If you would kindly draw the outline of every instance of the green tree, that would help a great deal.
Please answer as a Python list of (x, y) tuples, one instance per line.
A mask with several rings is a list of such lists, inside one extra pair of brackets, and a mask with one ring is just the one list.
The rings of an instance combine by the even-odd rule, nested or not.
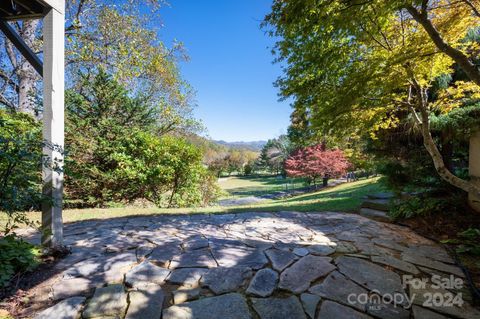
[(288, 136), (286, 135), (282, 135), (277, 138), (272, 139), (267, 141), (267, 142), (262, 149), (259, 157), (257, 161), (257, 166), (261, 168), (270, 170), (271, 173), (275, 173), (277, 174), (284, 173), (283, 171), (284, 163), (287, 158), (292, 150), (292, 146)]
[(474, 65), (474, 57), (477, 52), (477, 43), (465, 37), (478, 24), (474, 5), (469, 1), (454, 2), (443, 0), (409, 1), (405, 0), (391, 1), (372, 0), (368, 1), (278, 1), (274, 2), (271, 14), (267, 16), (265, 26), (274, 26), (271, 34), (280, 37), (276, 49), (279, 60), (287, 62), (286, 75), (277, 82), (284, 97), (295, 96), (294, 109), (306, 110), (310, 117), (310, 128), (322, 134), (347, 135), (355, 134), (375, 136), (378, 130), (398, 125), (397, 110), (407, 110), (421, 133), (425, 148), (429, 154), (439, 175), (445, 180), (460, 189), (478, 194), (480, 190), (474, 183), (456, 176), (446, 167), (440, 152), (431, 133), (430, 116), (449, 113), (455, 108), (461, 107), (463, 98), (475, 98), (480, 88), (470, 82), (456, 81), (450, 90), (444, 89), (433, 101), (431, 93), (432, 86), (438, 78), (452, 73), (455, 62), (476, 83), (479, 72)]
[(200, 184), (210, 180), (207, 171), (203, 167), (201, 150), (179, 137), (167, 136), (163, 128), (157, 121), (158, 112), (141, 97), (132, 97), (116, 80), (101, 70), (96, 76), (89, 75), (84, 78), (82, 89), (78, 92), (71, 90), (66, 95), (67, 106), (66, 141), (68, 156), (66, 176), (66, 193), (69, 201), (80, 205), (95, 206), (102, 206), (112, 202), (131, 202), (137, 199), (148, 199), (160, 206), (175, 206), (198, 205), (205, 202), (200, 189)]

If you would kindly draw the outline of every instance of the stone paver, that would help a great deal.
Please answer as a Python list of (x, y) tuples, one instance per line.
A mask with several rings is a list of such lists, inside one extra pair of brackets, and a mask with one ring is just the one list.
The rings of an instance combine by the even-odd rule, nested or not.
[(146, 244), (146, 245), (138, 247), (135, 251), (137, 259), (137, 261), (141, 262), (145, 260), (152, 252), (155, 247), (153, 244)]
[(270, 269), (266, 268), (258, 271), (255, 275), (251, 281), (246, 293), (262, 297), (266, 297), (271, 295), (275, 289), (278, 281), (278, 273)]
[(83, 309), (84, 303), (86, 299), (85, 297), (73, 297), (64, 300), (58, 303), (54, 306), (47, 309), (38, 314), (34, 319), (49, 319), (53, 318), (60, 319), (76, 319), (80, 318), (82, 309)]
[(309, 318), (314, 319), (315, 317), (316, 310), (317, 306), (321, 299), (321, 297), (316, 295), (307, 293), (303, 293), (300, 297), (302, 304), (306, 314), (307, 314)]
[(253, 307), (260, 317), (262, 319), (280, 319), (289, 318), (302, 319), (306, 319), (305, 313), (299, 300), (296, 296), (291, 296), (287, 298), (251, 298)]
[[(430, 275), (440, 275), (443, 279), (453, 274), (464, 281), (464, 275), (444, 248), (402, 226), (374, 221), (358, 215), (327, 212), (315, 213), (282, 212), (278, 213), (257, 213), (153, 216), (120, 218), (106, 221), (86, 221), (65, 225), (65, 240), (73, 252), (53, 266), (55, 274), (37, 286), (34, 294), (27, 291), (27, 296), (34, 306), (27, 309), (23, 317), (34, 317), (38, 308), (38, 316), (60, 318), (62, 310), (69, 311), (65, 318), (76, 318), (81, 314), (82, 318), (159, 318), (163, 311), (163, 318), (201, 319), (294, 318), (355, 318), (408, 319), (480, 318), (480, 311), (469, 304), (466, 284), (456, 290), (404, 289), (401, 277), (406, 274), (418, 279), (431, 279)], [(463, 293), (465, 303), (454, 307), (426, 306), (424, 293), (440, 293), (445, 297), (449, 293)], [(412, 309), (404, 309), (405, 303), (398, 305), (378, 303), (383, 295), (394, 294), (405, 296), (406, 292), (415, 301)], [(351, 293), (372, 298), (364, 302), (347, 298)]]
[(394, 272), (389, 271), (382, 267), (373, 263), (359, 258), (342, 256), (336, 259), (336, 263), (341, 273), (360, 285), (370, 290), (375, 290), (382, 294), (404, 293), (404, 291), (400, 276)]
[(279, 288), (285, 289), (294, 293), (301, 293), (305, 291), (309, 288), (311, 282), (326, 275), (336, 268), (330, 262), (331, 258), (309, 255), (307, 255), (282, 272), (280, 279)]
[(147, 318), (152, 319), (160, 319), (164, 300), (164, 294), (160, 286), (153, 284), (145, 285), (138, 289), (129, 293), (129, 304), (125, 319), (143, 319)]
[(53, 300), (59, 300), (70, 297), (75, 296), (82, 295), (87, 293), (95, 287), (95, 283), (88, 279), (84, 278), (72, 278), (74, 279), (63, 280), (61, 279), (56, 283), (52, 286), (53, 296)]
[(435, 312), (431, 311), (419, 306), (413, 305), (412, 308), (414, 318), (427, 319), (444, 319), (449, 318)]
[(368, 208), (361, 208), (359, 212), (362, 216), (373, 219), (378, 221), (385, 222), (391, 221), (391, 219), (385, 211)]
[(405, 261), (419, 266), (423, 266), (432, 269), (447, 273), (453, 274), (460, 277), (466, 277), (462, 271), (459, 267), (439, 261), (433, 259), (434, 256), (430, 255), (426, 255), (426, 256), (415, 253), (411, 251), (401, 253), (401, 258)]
[(418, 275), (420, 272), (417, 267), (416, 267), (412, 264), (388, 255), (383, 255), (385, 256), (372, 256), (371, 259), (373, 262), (393, 267), (404, 272), (409, 273), (416, 275)]
[(248, 266), (253, 269), (259, 269), (266, 265), (268, 261), (263, 251), (259, 249), (255, 249), (239, 247), (217, 247), (212, 249), (212, 252), (215, 259), (221, 267)]
[(177, 284), (183, 286), (188, 286), (193, 287), (198, 285), (200, 278), (209, 270), (204, 268), (182, 268), (173, 270), (169, 277), (167, 279), (170, 283)]
[(204, 267), (209, 268), (216, 267), (217, 263), (213, 257), (212, 258), (211, 252), (207, 249), (200, 249), (186, 252), (182, 254), (177, 255), (172, 258), (169, 268), (173, 269), (176, 268), (189, 268)]
[(123, 317), (127, 308), (127, 294), (125, 293), (124, 286), (118, 284), (116, 285), (112, 285), (101, 288), (97, 288), (93, 297), (89, 302), (87, 306), (82, 315), (84, 319), (103, 317), (112, 317), (114, 318), (119, 317), (119, 318)]
[[(371, 303), (366, 306), (367, 313), (375, 317), (385, 319), (410, 319), (410, 310), (405, 307), (401, 305), (394, 305), (386, 303), (381, 303), (375, 302), (377, 303)], [(422, 317), (419, 318), (423, 319)]]
[(107, 254), (104, 256), (85, 260), (73, 265), (68, 269), (64, 271), (63, 276), (65, 278), (83, 277), (88, 278), (94, 276), (102, 276), (112, 281), (118, 280), (117, 274), (124, 270), (128, 270), (129, 268), (137, 263), (136, 253), (132, 252), (122, 253), (113, 255)]
[(208, 247), (209, 243), (207, 239), (201, 236), (196, 235), (186, 240), (182, 243), (182, 247), (186, 250), (194, 250)]
[(303, 257), (309, 254), (309, 249), (302, 247), (298, 248), (294, 248), (293, 250), (293, 253), (298, 256)]
[(347, 242), (338, 242), (335, 247), (335, 251), (336, 253), (351, 254), (357, 252), (357, 248), (351, 243)]
[[(450, 292), (431, 283), (421, 286), (414, 285), (411, 283), (409, 288), (410, 298), (414, 304), (442, 314), (446, 316), (452, 316), (456, 318), (469, 319), (476, 319), (480, 318), (480, 310), (474, 308), (463, 300), (463, 298), (455, 299), (455, 292)], [(439, 296), (438, 299), (442, 298), (444, 301), (448, 299), (452, 302), (446, 307), (441, 301), (433, 300), (432, 300), (431, 296)], [(457, 301), (462, 303), (460, 306)], [(453, 296), (450, 298), (446, 297), (448, 296)]]
[[(326, 279), (320, 284), (313, 286), (309, 289), (309, 292), (334, 301), (345, 304), (349, 304), (348, 298), (352, 293), (356, 296), (363, 294), (367, 294), (367, 290), (356, 284), (335, 270), (334, 272), (330, 273)], [(363, 311), (365, 309), (365, 305), (356, 303), (351, 306)]]
[(132, 287), (139, 287), (149, 283), (159, 284), (158, 285), (162, 284), (170, 273), (170, 271), (164, 268), (158, 267), (147, 261), (143, 262), (126, 273), (125, 278), (125, 283)]
[(240, 294), (234, 293), (214, 297), (206, 298), (169, 307), (163, 311), (163, 319), (250, 319), (253, 317), (250, 313), (245, 298)]
[(201, 280), (201, 285), (207, 287), (211, 290), (216, 294), (218, 294), (235, 291), (243, 285), (247, 280), (251, 278), (252, 272), (250, 268), (246, 267), (235, 267), (229, 268), (220, 267), (211, 269), (206, 273), (203, 276)]
[(181, 254), (181, 250), (179, 246), (174, 244), (165, 244), (167, 245), (162, 245), (153, 249), (150, 253), (149, 260), (153, 263), (159, 266), (164, 267), (168, 267), (173, 257), (178, 255)]
[(274, 269), (281, 272), (282, 271), (291, 264), (297, 259), (297, 256), (291, 252), (277, 249), (268, 249), (267, 251), (266, 249), (266, 254), (270, 260), (272, 264), (273, 269)]
[(173, 300), (174, 304), (179, 304), (188, 301), (193, 300), (198, 298), (200, 294), (200, 288), (193, 288), (189, 287), (183, 288), (182, 287), (177, 290), (173, 292)]
[(318, 244), (317, 245), (313, 245), (308, 247), (308, 251), (312, 254), (326, 256), (331, 254), (335, 252), (335, 248), (332, 247), (328, 245), (324, 245)]
[(394, 240), (382, 238), (375, 238), (371, 241), (377, 245), (385, 247), (399, 251), (404, 251), (408, 250), (408, 247), (405, 246), (401, 243), (395, 242)]
[(438, 246), (432, 246), (418, 245), (407, 248), (409, 249), (404, 250), (405, 254), (416, 255), (416, 256), (425, 257), (446, 263), (454, 264), (453, 258), (449, 255), (447, 253), (444, 249)]

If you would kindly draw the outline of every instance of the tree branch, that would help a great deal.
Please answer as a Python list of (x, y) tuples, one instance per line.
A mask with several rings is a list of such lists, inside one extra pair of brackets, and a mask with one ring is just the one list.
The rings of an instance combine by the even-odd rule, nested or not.
[(453, 47), (446, 42), (444, 40), (438, 31), (429, 19), (426, 12), (419, 12), (415, 7), (411, 6), (406, 6), (407, 11), (411, 14), (414, 19), (423, 27), (439, 50), (441, 51), (453, 59), (464, 71), (470, 79), (478, 85), (480, 85), (480, 71), (468, 57), (461, 51)]
[(1, 94), (0, 95), (0, 104), (2, 104), (8, 108), (12, 111), (15, 111), (16, 109), (15, 105), (13, 104)]
[(480, 17), (480, 12), (470, 0), (461, 0), (461, 1), (469, 6), (472, 10), (475, 16)]
[(2, 79), (12, 87), (17, 93), (19, 92), (19, 88), (18, 84), (14, 81), (13, 81), (11, 77), (10, 77), (1, 70), (0, 71), (0, 78)]
[(476, 194), (480, 197), (480, 187), (476, 186), (475, 184), (460, 178), (453, 174), (446, 166), (442, 155), (435, 143), (430, 131), (430, 127), (428, 107), (428, 94), (427, 89), (421, 87), (419, 83), (413, 75), (411, 69), (407, 68), (407, 72), (410, 74), (412, 85), (416, 92), (416, 105), (420, 114), (420, 119), (413, 105), (410, 109), (417, 123), (420, 121), (419, 125), (420, 127), (424, 145), (426, 149), (433, 161), (435, 169), (441, 178), (450, 184), (466, 192)]

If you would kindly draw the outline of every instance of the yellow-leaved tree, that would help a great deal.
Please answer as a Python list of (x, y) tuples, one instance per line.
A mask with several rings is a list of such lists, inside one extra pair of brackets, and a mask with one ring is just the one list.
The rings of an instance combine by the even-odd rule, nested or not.
[[(471, 206), (480, 211), (480, 184), (477, 175), (471, 173), (472, 177), (468, 180), (460, 178), (447, 168), (430, 131), (430, 116), (437, 113), (447, 113), (461, 106), (464, 98), (477, 99), (480, 93), (480, 71), (475, 63), (480, 44), (469, 33), (478, 33), (478, 0), (453, 1), (445, 0), (352, 0), (286, 1), (276, 0), (272, 7), (272, 13), (267, 16), (264, 25), (272, 34), (280, 38), (274, 50), (279, 60), (286, 63), (285, 74), (277, 83), (284, 97), (294, 97), (294, 108), (308, 114), (311, 129), (341, 135), (346, 135), (360, 132), (374, 135), (377, 129), (395, 126), (398, 122), (395, 112), (402, 109), (408, 110), (421, 131), (425, 147), (442, 179), (470, 194)], [(454, 73), (454, 67), (461, 68), (470, 80), (456, 82), (432, 96), (432, 87), (437, 78)], [(476, 156), (480, 167), (480, 150), (472, 150), (470, 156)], [(472, 132), (472, 138), (479, 135)]]

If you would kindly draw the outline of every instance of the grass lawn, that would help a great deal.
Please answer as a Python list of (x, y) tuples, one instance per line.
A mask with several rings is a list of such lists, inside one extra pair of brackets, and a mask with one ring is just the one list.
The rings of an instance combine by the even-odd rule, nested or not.
[[(358, 209), (364, 196), (371, 193), (381, 192), (385, 190), (384, 186), (380, 183), (379, 178), (371, 178), (364, 180), (343, 184), (316, 192), (279, 200), (267, 200), (263, 202), (252, 205), (232, 207), (222, 207), (216, 206), (201, 208), (184, 208), (176, 209), (154, 208), (139, 208), (135, 207), (113, 208), (72, 209), (64, 210), (63, 217), (65, 223), (94, 219), (105, 219), (132, 216), (138, 216), (162, 214), (183, 214), (206, 213), (239, 212), (267, 212), (290, 211), (316, 212), (321, 211), (338, 211), (351, 212)], [(246, 192), (252, 192), (252, 184), (256, 187), (263, 182), (259, 181), (245, 181), (241, 177), (238, 181), (230, 181), (230, 185), (236, 185), (233, 189), (240, 190), (239, 183), (245, 183)], [(29, 217), (35, 221), (40, 221), (41, 215), (39, 212), (29, 212)], [(4, 225), (5, 219), (5, 215), (0, 213), (0, 224)], [(264, 183), (268, 185), (270, 178)]]
[(333, 211), (353, 212), (359, 209), (364, 197), (368, 194), (381, 192), (386, 190), (378, 178), (373, 178), (355, 182), (343, 184), (315, 192), (284, 199), (267, 201), (249, 206), (245, 206), (228, 208), (227, 211), (232, 211), (236, 212), (243, 211), (300, 211), (304, 212)]
[(237, 197), (258, 196), (271, 193), (277, 191), (300, 188), (304, 187), (304, 179), (300, 178), (287, 178), (285, 179), (278, 176), (232, 176), (232, 177), (219, 178), (219, 184), (223, 190), (229, 193), (228, 197)]

